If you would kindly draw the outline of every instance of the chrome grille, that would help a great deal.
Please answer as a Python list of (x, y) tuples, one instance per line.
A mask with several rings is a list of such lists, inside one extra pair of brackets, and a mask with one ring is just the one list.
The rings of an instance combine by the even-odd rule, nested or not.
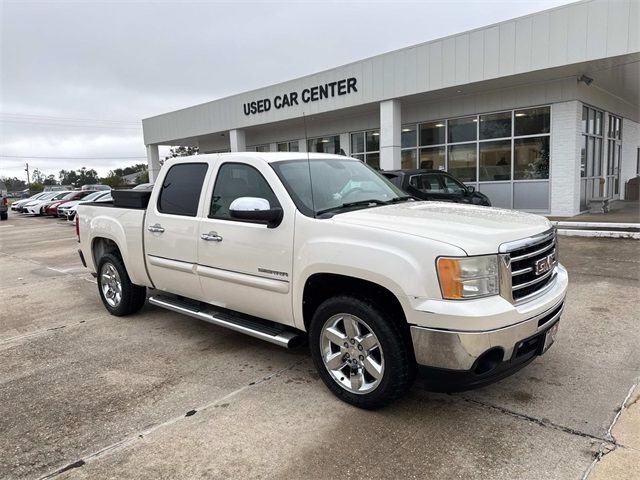
[[(505, 262), (509, 267), (505, 274), (510, 276), (510, 285), (502, 283), (511, 291), (500, 293), (515, 303), (520, 303), (529, 299), (549, 285), (555, 279), (557, 260), (557, 242), (555, 228), (533, 237), (501, 245), (500, 252), (509, 260)], [(548, 258), (550, 262), (550, 267), (548, 271), (537, 272), (536, 266)]]

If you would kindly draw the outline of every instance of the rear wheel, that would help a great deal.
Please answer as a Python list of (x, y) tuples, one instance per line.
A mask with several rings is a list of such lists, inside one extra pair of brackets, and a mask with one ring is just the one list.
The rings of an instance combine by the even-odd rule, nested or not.
[(396, 400), (405, 394), (413, 382), (415, 368), (412, 357), (398, 326), (387, 312), (372, 301), (345, 296), (327, 299), (317, 309), (312, 320), (310, 331), (310, 344), (312, 357), (321, 377), (326, 385), (339, 399), (358, 407), (368, 409), (380, 408)]
[(105, 307), (112, 315), (119, 316), (123, 316), (135, 313), (141, 309), (146, 300), (146, 287), (135, 285), (131, 282), (121, 259), (112, 254), (106, 254), (101, 258), (98, 268), (98, 278), (97, 276), (99, 294)]
[(8, 218), (8, 213), (6, 212), (2, 213), (0, 213), (0, 220), (3, 221), (7, 220)]

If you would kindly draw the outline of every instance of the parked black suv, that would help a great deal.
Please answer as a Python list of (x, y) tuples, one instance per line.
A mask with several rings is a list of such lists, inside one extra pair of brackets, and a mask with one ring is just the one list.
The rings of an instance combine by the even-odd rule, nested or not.
[(467, 203), (485, 206), (492, 206), (488, 196), (476, 191), (474, 186), (467, 186), (448, 173), (440, 170), (416, 169), (412, 170), (401, 170), (385, 171), (379, 172), (397, 186), (401, 188), (411, 195), (423, 200), (454, 202), (457, 203)]

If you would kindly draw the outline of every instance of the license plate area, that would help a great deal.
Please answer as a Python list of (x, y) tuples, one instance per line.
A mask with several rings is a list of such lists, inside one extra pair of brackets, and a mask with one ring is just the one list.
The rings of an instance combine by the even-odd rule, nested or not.
[(555, 342), (557, 335), (559, 327), (559, 322), (556, 322), (553, 326), (546, 331), (544, 344), (541, 353), (545, 353), (551, 346)]

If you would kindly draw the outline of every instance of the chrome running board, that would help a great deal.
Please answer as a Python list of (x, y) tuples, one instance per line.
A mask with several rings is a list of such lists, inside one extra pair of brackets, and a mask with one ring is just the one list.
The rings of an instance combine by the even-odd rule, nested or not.
[(219, 309), (207, 304), (196, 302), (191, 302), (165, 295), (154, 295), (148, 299), (150, 304), (192, 317), (254, 337), (287, 348), (293, 348), (303, 343), (304, 337), (302, 333), (291, 330), (277, 323), (242, 314)]

